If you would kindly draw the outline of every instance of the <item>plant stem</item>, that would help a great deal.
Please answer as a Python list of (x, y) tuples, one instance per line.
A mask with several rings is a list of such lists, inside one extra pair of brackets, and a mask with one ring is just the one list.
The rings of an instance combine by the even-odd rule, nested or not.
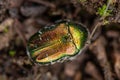
[[(101, 16), (101, 17), (95, 26), (92, 32), (91, 33), (90, 37), (88, 38), (88, 42), (89, 42), (88, 44), (89, 46), (92, 39), (92, 37), (93, 37), (95, 33), (98, 28), (99, 27), (104, 24), (104, 19), (105, 21), (106, 16)], [(104, 66), (104, 70), (105, 74), (104, 72), (105, 78), (105, 80), (113, 80), (112, 74), (111, 76), (110, 73), (111, 75), (111, 70), (109, 66), (110, 66), (108, 61), (104, 62), (109, 65)], [(106, 9), (105, 10), (103, 15), (105, 15), (110, 5), (111, 1), (112, 0), (108, 0)]]
[[(104, 18), (105, 20), (106, 16), (101, 16), (101, 17), (95, 26), (92, 32), (91, 33), (90, 37), (89, 37), (88, 41), (91, 42), (91, 40), (99, 26), (103, 25), (104, 23)], [(110, 5), (111, 1), (112, 0), (108, 0), (106, 10), (105, 8), (104, 15), (105, 15)]]

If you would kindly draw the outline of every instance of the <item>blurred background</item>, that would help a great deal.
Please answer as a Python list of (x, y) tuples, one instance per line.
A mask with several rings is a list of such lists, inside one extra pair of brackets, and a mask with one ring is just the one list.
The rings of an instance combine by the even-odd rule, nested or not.
[(102, 6), (107, 3), (107, 0), (54, 0), (0, 0), (0, 80), (120, 80), (120, 0), (112, 0), (112, 2), (109, 8), (112, 10), (111, 14), (106, 19), (106, 23), (104, 26), (100, 26), (95, 33), (95, 34), (92, 39), (92, 42), (88, 49), (83, 53), (73, 60), (62, 63), (57, 63), (53, 65), (45, 66), (33, 65), (35, 64), (31, 63), (27, 55), (26, 50), (26, 44), (30, 37), (32, 35), (45, 26), (49, 24), (54, 24), (55, 21), (64, 19), (68, 19), (84, 24), (88, 28), (90, 32), (93, 30), (95, 24), (98, 23), (98, 18), (99, 20), (100, 16), (98, 13), (98, 9)]

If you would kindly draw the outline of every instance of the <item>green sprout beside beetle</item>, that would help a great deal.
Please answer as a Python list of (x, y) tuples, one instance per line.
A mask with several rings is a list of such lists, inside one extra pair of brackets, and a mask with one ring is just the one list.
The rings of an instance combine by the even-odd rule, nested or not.
[(113, 10), (109, 9), (109, 7), (112, 3), (112, 0), (107, 0), (107, 4), (105, 4), (102, 6), (98, 8), (97, 13), (97, 14), (101, 16), (101, 18), (103, 21), (103, 23), (104, 25), (109, 24), (109, 21), (105, 19), (107, 17), (112, 15), (112, 11)]
[[(107, 10), (107, 12), (106, 10), (107, 6), (105, 3), (102, 7), (98, 8), (97, 14), (99, 14), (101, 16), (106, 16), (106, 17), (111, 15), (112, 10)], [(105, 14), (105, 10), (106, 12)]]

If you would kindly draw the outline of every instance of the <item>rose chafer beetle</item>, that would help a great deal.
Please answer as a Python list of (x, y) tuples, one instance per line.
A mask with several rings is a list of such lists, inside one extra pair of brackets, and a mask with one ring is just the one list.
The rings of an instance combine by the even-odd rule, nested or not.
[(83, 49), (88, 37), (88, 31), (83, 25), (69, 21), (64, 20), (62, 21), (57, 21), (55, 25), (51, 25), (43, 28), (43, 29), (40, 30), (31, 37), (28, 42), (27, 47), (27, 51), (28, 55), (30, 58), (34, 63), (43, 64), (48, 64), (53, 63), (64, 60), (69, 58), (73, 58), (76, 55), (80, 54), (82, 50)]

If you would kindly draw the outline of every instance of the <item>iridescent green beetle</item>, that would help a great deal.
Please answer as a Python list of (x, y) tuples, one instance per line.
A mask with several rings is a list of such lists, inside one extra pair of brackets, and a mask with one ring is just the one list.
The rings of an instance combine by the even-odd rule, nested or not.
[(40, 30), (36, 33), (29, 39), (27, 47), (28, 53), (28, 55), (33, 62), (40, 64), (48, 64), (58, 62), (69, 58), (73, 58), (76, 55), (81, 53), (82, 49), (83, 49), (88, 37), (88, 31), (83, 25), (75, 23), (70, 21), (65, 21), (66, 20), (62, 21), (58, 21), (55, 25), (51, 25), (43, 28), (43, 29)]

